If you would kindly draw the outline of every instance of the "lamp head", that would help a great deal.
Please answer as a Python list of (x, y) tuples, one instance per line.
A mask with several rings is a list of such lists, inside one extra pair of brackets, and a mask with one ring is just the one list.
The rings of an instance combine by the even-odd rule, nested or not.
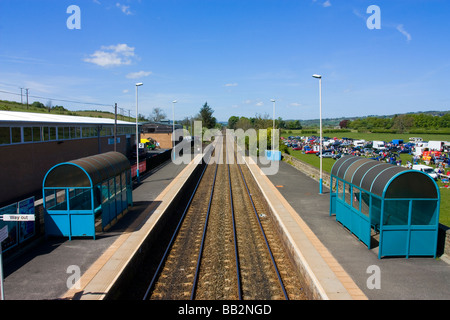
[(142, 86), (144, 84), (142, 83), (136, 83), (136, 86)]
[(313, 77), (319, 79), (323, 78), (322, 77), (321, 75), (315, 74), (314, 73)]

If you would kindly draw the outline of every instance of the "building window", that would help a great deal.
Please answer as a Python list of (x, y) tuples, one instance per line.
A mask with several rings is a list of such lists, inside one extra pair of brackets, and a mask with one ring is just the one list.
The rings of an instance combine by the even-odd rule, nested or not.
[(23, 142), (31, 142), (33, 141), (32, 136), (32, 128), (28, 127), (24, 127), (23, 130), (24, 137)]
[(0, 144), (10, 144), (11, 139), (10, 134), (10, 128), (8, 127), (0, 127)]
[(12, 143), (20, 143), (22, 142), (21, 129), (20, 127), (12, 127), (11, 129), (11, 133)]
[(50, 140), (55, 140), (57, 139), (56, 132), (56, 127), (51, 127), (49, 128), (50, 136)]
[(33, 127), (33, 142), (38, 142), (42, 141), (41, 134), (41, 129), (43, 128), (39, 127)]
[(69, 138), (70, 140), (70, 129), (69, 127), (65, 127), (63, 128), (64, 134), (64, 139), (68, 140)]

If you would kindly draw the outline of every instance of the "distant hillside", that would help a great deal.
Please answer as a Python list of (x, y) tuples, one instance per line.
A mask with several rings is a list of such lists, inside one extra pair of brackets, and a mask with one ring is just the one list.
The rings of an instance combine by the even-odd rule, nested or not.
[[(346, 119), (353, 121), (359, 119), (372, 118), (370, 117), (379, 118), (386, 118), (391, 119), (397, 116), (403, 114), (393, 114), (391, 115), (370, 115), (362, 117), (350, 117), (330, 118), (322, 119), (323, 126), (329, 127), (333, 127), (338, 126), (341, 121)], [(414, 115), (423, 114), (435, 116), (443, 116), (450, 113), (450, 111), (426, 111), (422, 112), (416, 112), (404, 113), (405, 115), (409, 115), (413, 114)], [(311, 120), (301, 120), (302, 127), (319, 127), (320, 119), (313, 119)]]
[[(61, 106), (56, 105), (49, 108), (43, 104), (38, 102), (34, 102), (28, 105), (12, 101), (0, 100), (0, 110), (13, 111), (27, 112), (36, 113), (45, 113), (65, 115), (78, 116), (90, 117), (101, 118), (107, 118), (114, 119), (115, 117), (114, 113), (105, 111), (93, 110), (88, 110), (70, 111)], [(118, 114), (118, 120), (134, 122), (136, 118), (125, 116)]]

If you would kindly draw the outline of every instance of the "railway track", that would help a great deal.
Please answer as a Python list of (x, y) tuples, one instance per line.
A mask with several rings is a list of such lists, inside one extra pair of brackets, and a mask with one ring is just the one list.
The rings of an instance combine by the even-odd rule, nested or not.
[(223, 137), (217, 137), (217, 147), (214, 151), (215, 163), (206, 166), (157, 269), (146, 291), (144, 299), (161, 300), (268, 300), (291, 299), (300, 300), (308, 298), (301, 275), (297, 274), (281, 242), (272, 222), (267, 205), (247, 167), (237, 163), (237, 155)]

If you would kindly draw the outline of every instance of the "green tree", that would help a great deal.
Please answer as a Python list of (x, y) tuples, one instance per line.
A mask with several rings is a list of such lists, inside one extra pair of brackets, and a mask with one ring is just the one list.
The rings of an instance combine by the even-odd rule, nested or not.
[(149, 120), (155, 122), (159, 122), (162, 120), (166, 119), (167, 117), (164, 111), (160, 108), (157, 107), (153, 109), (151, 114), (150, 115)]
[(210, 106), (209, 106), (206, 101), (205, 103), (200, 110), (199, 115), (198, 113), (197, 119), (201, 120), (202, 122), (202, 126), (209, 129), (214, 128), (215, 128), (217, 122), (216, 118), (212, 116), (214, 112)]
[(235, 116), (231, 116), (228, 121), (228, 128), (231, 129), (236, 129), (236, 125), (239, 120), (239, 117)]

